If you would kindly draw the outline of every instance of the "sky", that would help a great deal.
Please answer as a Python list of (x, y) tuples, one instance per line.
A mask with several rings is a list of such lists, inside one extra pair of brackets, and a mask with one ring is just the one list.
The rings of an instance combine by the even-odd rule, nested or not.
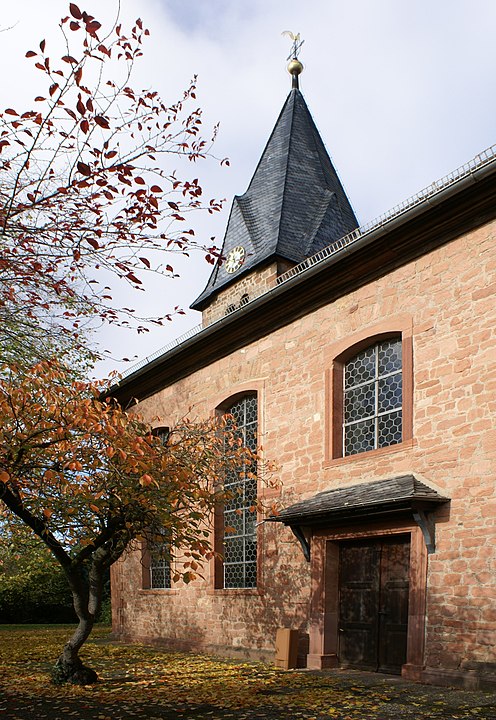
[[(299, 85), (361, 225), (366, 223), (467, 161), (496, 142), (496, 44), (492, 38), (496, 24), (496, 2), (488, 0), (297, 0), (121, 0), (121, 15), (124, 26), (140, 16), (150, 33), (134, 84), (157, 89), (165, 100), (174, 101), (194, 74), (198, 75), (198, 100), (203, 110), (205, 128), (221, 123), (214, 153), (218, 158), (229, 157), (230, 167), (221, 167), (215, 161), (198, 164), (197, 173), (207, 197), (227, 198), (222, 214), (198, 217), (192, 223), (199, 241), (215, 236), (220, 245), (233, 196), (244, 193), (292, 84), (286, 68), (291, 43), (282, 31), (299, 32), (304, 42), (299, 56), (305, 67)], [(37, 94), (37, 74), (23, 55), (45, 37), (48, 45), (61, 17), (68, 14), (68, 2), (61, 0), (18, 0), (2, 3), (0, 43), (0, 105), (19, 107)], [(114, 369), (124, 372), (135, 362), (156, 351), (202, 321), (199, 312), (189, 311), (166, 325), (139, 336), (125, 330), (104, 332), (99, 336), (101, 348), (109, 351), (109, 359), (96, 368), (100, 376)], [(125, 302), (153, 315), (178, 305), (186, 309), (204, 288), (212, 269), (199, 254), (175, 265), (182, 276), (175, 280), (155, 279), (145, 293), (133, 294)], [(118, 0), (77, 0), (78, 6), (100, 20), (114, 17)], [(130, 364), (119, 362), (122, 357), (132, 358)]]

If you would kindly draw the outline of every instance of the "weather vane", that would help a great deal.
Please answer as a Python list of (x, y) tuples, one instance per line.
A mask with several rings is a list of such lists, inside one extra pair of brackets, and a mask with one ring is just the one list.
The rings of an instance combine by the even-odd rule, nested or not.
[(298, 57), (299, 52), (304, 41), (300, 39), (300, 33), (295, 34), (291, 31), (283, 31), (282, 36), (288, 36), (293, 42), (290, 53), (287, 59), (289, 62), (288, 67), (288, 71), (292, 77), (292, 85), (293, 89), (299, 89), (299, 82), (298, 80), (299, 76), (303, 70), (303, 66)]
[(288, 61), (292, 59), (294, 60), (298, 60), (298, 54), (304, 42), (305, 41), (300, 39), (300, 33), (295, 34), (291, 31), (283, 31), (282, 34), (284, 36), (288, 36), (293, 42), (289, 56), (287, 58)]

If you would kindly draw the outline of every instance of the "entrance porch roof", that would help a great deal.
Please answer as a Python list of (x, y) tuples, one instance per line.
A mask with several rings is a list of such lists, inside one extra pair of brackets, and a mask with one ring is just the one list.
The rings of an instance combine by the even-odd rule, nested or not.
[(325, 491), (285, 508), (276, 516), (272, 516), (270, 520), (283, 523), (290, 526), (336, 525), (358, 519), (375, 519), (379, 517), (408, 511), (412, 512), (429, 510), (449, 500), (410, 474), (382, 480), (357, 484), (343, 488)]

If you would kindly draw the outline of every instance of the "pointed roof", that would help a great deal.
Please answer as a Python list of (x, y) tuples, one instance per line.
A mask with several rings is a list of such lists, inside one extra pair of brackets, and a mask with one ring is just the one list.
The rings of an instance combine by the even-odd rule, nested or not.
[(293, 87), (284, 105), (247, 190), (245, 194), (234, 198), (221, 252), (225, 257), (235, 247), (242, 246), (246, 253), (243, 265), (237, 272), (229, 274), (223, 265), (214, 269), (205, 289), (192, 305), (193, 309), (203, 309), (212, 295), (260, 264), (272, 259), (284, 259), (296, 264), (355, 229), (358, 224), (354, 213), (302, 95), (297, 87)]

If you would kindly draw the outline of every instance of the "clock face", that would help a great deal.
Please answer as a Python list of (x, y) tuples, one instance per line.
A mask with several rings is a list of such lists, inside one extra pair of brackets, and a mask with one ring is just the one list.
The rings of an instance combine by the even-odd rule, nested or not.
[(233, 273), (241, 267), (245, 259), (246, 254), (245, 249), (241, 246), (237, 246), (231, 250), (230, 250), (226, 258), (225, 267), (227, 273)]

